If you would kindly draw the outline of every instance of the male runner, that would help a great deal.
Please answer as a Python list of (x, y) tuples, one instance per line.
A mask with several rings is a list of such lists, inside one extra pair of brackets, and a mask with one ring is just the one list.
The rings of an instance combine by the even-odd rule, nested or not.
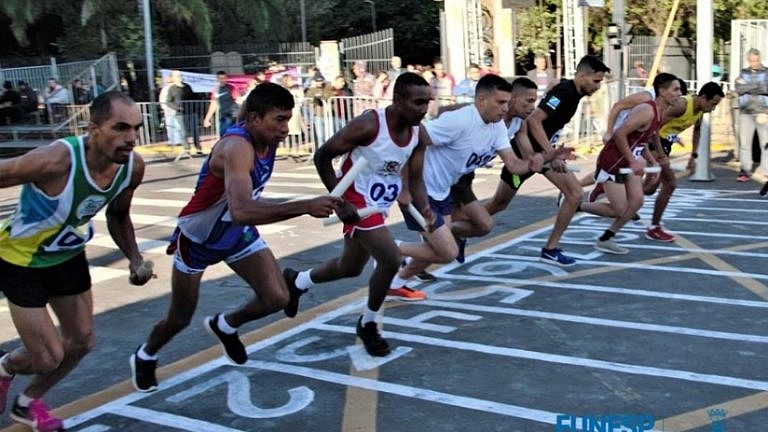
[(231, 126), (214, 146), (208, 158), (202, 165), (195, 191), (188, 204), (181, 210), (174, 241), (176, 246), (173, 264), (171, 302), (166, 316), (155, 325), (146, 341), (129, 357), (133, 384), (137, 391), (150, 392), (156, 390), (158, 385), (155, 373), (158, 351), (189, 324), (197, 305), (202, 276), (208, 266), (224, 261), (253, 288), (254, 294), (250, 300), (236, 310), (204, 318), (204, 327), (218, 339), (227, 358), (236, 365), (247, 362), (246, 350), (237, 334), (237, 329), (244, 324), (264, 317), (282, 309), (289, 303), (289, 293), (274, 256), (255, 226), (273, 223), (306, 214), (316, 217), (328, 217), (338, 206), (341, 200), (328, 196), (276, 204), (263, 201), (259, 199), (273, 171), (277, 146), (286, 137), (295, 99), (287, 89), (272, 83), (263, 83), (256, 87), (246, 99), (245, 121)]
[[(677, 101), (680, 96), (680, 85), (676, 76), (666, 73), (660, 73), (654, 80), (655, 100), (643, 103), (633, 108), (598, 155), (596, 181), (604, 184), (605, 192), (609, 200), (608, 204), (600, 202), (582, 203), (581, 210), (602, 216), (613, 217), (614, 221), (597, 241), (595, 247), (602, 252), (614, 254), (626, 254), (629, 250), (617, 244), (613, 238), (625, 223), (630, 220), (643, 203), (642, 174), (646, 166), (646, 158), (653, 166), (657, 163), (648, 148), (648, 143), (652, 140), (654, 147), (659, 148), (658, 132), (661, 125), (661, 113)], [(623, 168), (630, 168), (634, 174), (623, 174), (619, 171)]]
[[(4, 410), (11, 380), (17, 374), (34, 376), (15, 400), (10, 415), (13, 420), (26, 424), (36, 431), (55, 431), (63, 429), (62, 421), (52, 416), (42, 398), (56, 384), (71, 372), (96, 343), (93, 328), (93, 303), (88, 262), (85, 255), (85, 245), (94, 235), (91, 219), (105, 206), (108, 227), (113, 240), (129, 261), (129, 283), (142, 286), (152, 277), (151, 272), (138, 271), (144, 262), (137, 246), (129, 211), (134, 191), (144, 178), (144, 160), (133, 151), (142, 122), (138, 107), (131, 98), (119, 92), (108, 92), (100, 95), (91, 103), (88, 135), (62, 138), (19, 157), (0, 161), (0, 187), (23, 186), (15, 213), (0, 224), (0, 288), (7, 299), (11, 317), (21, 339), (22, 346), (8, 353), (0, 351), (0, 413)], [(46, 307), (48, 303), (60, 323), (57, 329)]]
[[(574, 79), (561, 81), (545, 95), (538, 107), (525, 121), (515, 140), (517, 144), (516, 151), (523, 157), (527, 157), (534, 153), (551, 152), (563, 128), (573, 117), (582, 98), (594, 94), (599, 88), (606, 74), (610, 69), (596, 57), (587, 54), (579, 61)], [(560, 239), (577, 210), (581, 201), (582, 189), (578, 180), (573, 173), (567, 171), (565, 161), (559, 158), (552, 161), (551, 168), (540, 172), (565, 195), (559, 209), (552, 232), (541, 251), (540, 261), (561, 266), (571, 266), (577, 263), (575, 259), (562, 253), (562, 250), (558, 247)], [(527, 174), (520, 177), (519, 181), (507, 182), (520, 185), (533, 174)], [(501, 173), (511, 178), (511, 173)]]
[(429, 138), (421, 122), (427, 112), (431, 96), (429, 84), (420, 75), (407, 72), (399, 75), (395, 83), (392, 104), (385, 108), (366, 111), (354, 119), (319, 148), (314, 158), (321, 179), (328, 189), (332, 190), (338, 182), (331, 163), (336, 156), (343, 156), (341, 171), (342, 176), (363, 159), (367, 160), (367, 165), (343, 195), (344, 202), (336, 212), (344, 224), (344, 247), (341, 255), (311, 269), (300, 272), (287, 268), (283, 274), (290, 287), (291, 301), (284, 311), (288, 317), (296, 316), (300, 296), (313, 285), (360, 275), (369, 259), (374, 257), (376, 266), (369, 280), (368, 301), (363, 313), (357, 320), (356, 332), (371, 356), (385, 356), (390, 353), (389, 343), (381, 337), (377, 324), (379, 311), (384, 301), (390, 282), (397, 272), (401, 259), (398, 247), (385, 223), (385, 215), (378, 213), (361, 219), (356, 210), (366, 207), (378, 207), (386, 212), (399, 196), (403, 187), (401, 173), (406, 173), (415, 206), (423, 215), (430, 226), (440, 227), (441, 220), (434, 221), (428, 203), (422, 173), (424, 154)]

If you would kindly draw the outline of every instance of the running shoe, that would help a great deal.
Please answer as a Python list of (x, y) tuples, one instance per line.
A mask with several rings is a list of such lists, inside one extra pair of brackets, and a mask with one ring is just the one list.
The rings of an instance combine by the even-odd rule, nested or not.
[(140, 392), (152, 392), (158, 389), (158, 384), (155, 372), (157, 365), (157, 360), (144, 360), (139, 357), (138, 352), (141, 347), (140, 345), (134, 354), (130, 356), (129, 361), (132, 373), (132, 384), (135, 389)]
[(421, 301), (427, 299), (426, 295), (423, 291), (415, 290), (406, 286), (403, 286), (399, 288), (389, 288), (386, 299), (388, 300), (411, 301)]
[(623, 247), (616, 243), (614, 239), (602, 240), (598, 239), (595, 245), (595, 248), (600, 251), (606, 253), (620, 255), (627, 254), (629, 251), (629, 249)]
[(562, 267), (566, 267), (571, 266), (576, 264), (576, 260), (573, 258), (563, 254), (561, 249), (559, 248), (550, 249), (542, 248), (540, 257), (540, 261), (551, 264), (554, 264)]
[[(14, 376), (0, 376), (0, 413), (4, 412), (6, 406), (7, 400), (7, 396)], [(0, 362), (9, 354), (2, 350), (0, 350)]]
[(456, 258), (456, 261), (460, 263), (464, 263), (465, 261), (465, 250), (467, 241), (466, 238), (463, 238), (458, 236), (454, 236), (458, 247), (458, 254)]
[(437, 280), (436, 276), (435, 276), (425, 270), (416, 274), (415, 277), (418, 280), (424, 282), (433, 282)]
[(389, 345), (386, 340), (382, 338), (378, 330), (377, 323), (372, 321), (362, 325), (362, 315), (358, 320), (356, 329), (356, 333), (363, 343), (365, 348), (369, 355), (379, 357), (384, 357), (390, 353)]
[(740, 182), (746, 182), (750, 180), (750, 175), (745, 172), (741, 171), (737, 177), (737, 181)]
[(15, 421), (26, 425), (36, 432), (50, 432), (63, 431), (63, 421), (52, 416), (49, 409), (41, 399), (36, 399), (31, 401), (28, 407), (23, 407), (18, 404), (18, 398), (17, 396), (9, 416)]
[(767, 193), (768, 195), (768, 181), (766, 181), (766, 182), (763, 186), (759, 192), (759, 195), (762, 196), (766, 196)]
[(593, 189), (589, 192), (588, 197), (588, 202), (592, 203), (598, 200), (600, 196), (604, 194), (604, 184), (602, 183), (596, 183)]
[(283, 269), (283, 276), (289, 289), (290, 300), (283, 310), (287, 317), (292, 318), (296, 316), (298, 309), (300, 296), (304, 294), (307, 290), (302, 290), (297, 287), (295, 283), (299, 273), (295, 270), (290, 268)]
[(207, 331), (219, 339), (223, 352), (230, 361), (236, 364), (244, 364), (247, 360), (247, 354), (244, 346), (238, 336), (237, 332), (230, 334), (225, 333), (219, 329), (218, 324), (220, 313), (212, 317), (206, 317), (204, 320), (204, 325)]
[(661, 226), (653, 226), (646, 231), (645, 236), (647, 239), (659, 241), (664, 242), (672, 242), (676, 238), (672, 235), (664, 231)]

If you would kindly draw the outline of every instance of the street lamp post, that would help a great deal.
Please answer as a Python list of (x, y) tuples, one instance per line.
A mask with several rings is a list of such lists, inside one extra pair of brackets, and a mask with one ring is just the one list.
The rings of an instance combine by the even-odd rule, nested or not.
[(372, 28), (373, 32), (376, 32), (376, 18), (375, 1), (371, 0), (364, 0), (364, 2), (370, 4), (371, 8), (371, 16)]

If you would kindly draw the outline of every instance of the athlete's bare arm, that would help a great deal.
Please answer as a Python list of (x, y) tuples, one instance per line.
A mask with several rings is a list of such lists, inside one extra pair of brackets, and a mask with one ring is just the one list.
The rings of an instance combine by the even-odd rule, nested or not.
[(37, 148), (21, 156), (0, 161), (0, 188), (10, 187), (28, 183), (33, 183), (48, 194), (52, 196), (60, 193), (66, 183), (71, 166), (71, 160), (68, 146), (63, 143), (54, 143), (54, 144)]
[(141, 275), (137, 274), (137, 270), (144, 261), (137, 245), (134, 228), (130, 214), (130, 210), (133, 194), (143, 180), (145, 169), (145, 163), (143, 159), (138, 153), (134, 153), (133, 169), (129, 186), (109, 203), (106, 210), (107, 227), (114, 242), (129, 261), (130, 276), (129, 281), (135, 285), (145, 285), (152, 277), (151, 272)]
[(326, 217), (333, 213), (339, 201), (337, 198), (326, 196), (278, 204), (252, 199), (252, 185), (251, 173), (254, 168), (253, 163), (255, 152), (252, 144), (244, 138), (237, 136), (228, 136), (219, 141), (214, 148), (214, 153), (211, 157), (211, 170), (214, 175), (223, 175), (225, 184), (225, 192), (230, 213), (234, 222), (243, 225), (259, 225), (268, 224), (288, 219), (305, 214), (309, 214), (315, 217)]
[(419, 141), (410, 157), (406, 167), (408, 174), (404, 178), (404, 185), (407, 178), (408, 184), (408, 190), (414, 205), (421, 213), (430, 226), (433, 224), (434, 220), (429, 203), (425, 185), (423, 178), (423, 168), (424, 156), (427, 146), (431, 144), (431, 140), (424, 126), (422, 124), (419, 128)]
[(604, 142), (608, 142), (613, 135), (613, 131), (615, 127), (616, 120), (621, 112), (627, 110), (631, 109), (640, 104), (653, 100), (650, 93), (647, 91), (643, 91), (629, 95), (615, 103), (611, 108), (607, 121), (605, 134), (603, 138)]

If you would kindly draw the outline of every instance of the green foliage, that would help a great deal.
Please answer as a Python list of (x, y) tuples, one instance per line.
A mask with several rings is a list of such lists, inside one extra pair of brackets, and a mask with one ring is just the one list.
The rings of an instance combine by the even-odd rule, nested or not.
[(46, 11), (45, 2), (38, 0), (2, 0), (0, 3), (0, 10), (11, 19), (11, 29), (17, 41), (22, 45), (26, 45), (28, 41), (26, 32), (29, 25), (33, 23)]
[(562, 5), (562, 1), (552, 0), (539, 0), (536, 6), (529, 8), (518, 10), (517, 21), (518, 29), (517, 33), (518, 47), (516, 47), (516, 54), (518, 58), (522, 60), (527, 58), (529, 54), (542, 54), (547, 55), (552, 45), (556, 44), (559, 34), (557, 26), (557, 14)]

